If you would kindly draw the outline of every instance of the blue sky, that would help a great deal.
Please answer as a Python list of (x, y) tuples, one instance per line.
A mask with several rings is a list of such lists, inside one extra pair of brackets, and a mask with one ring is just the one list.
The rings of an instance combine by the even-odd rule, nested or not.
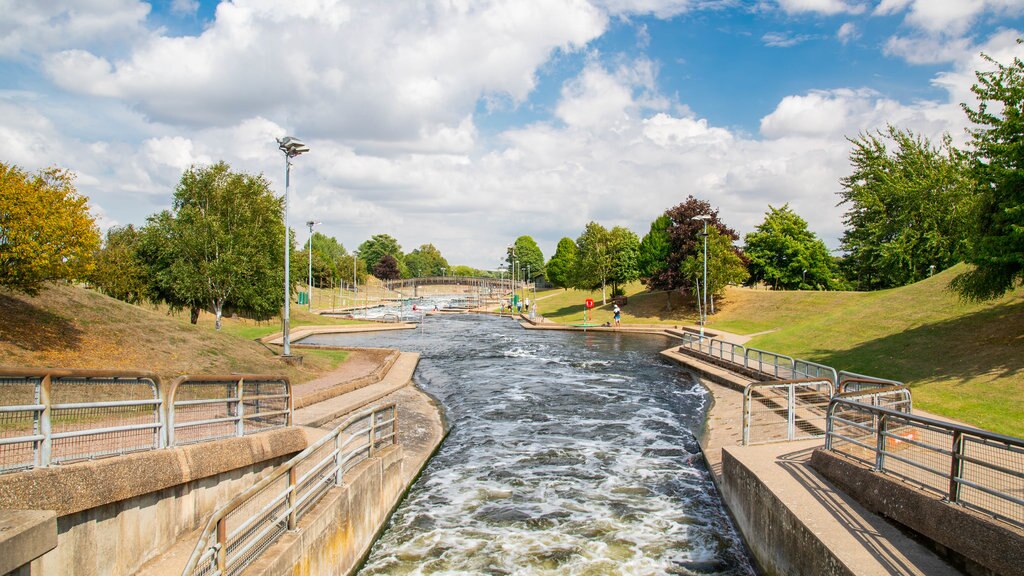
[(770, 205), (791, 204), (833, 248), (842, 232), (842, 208), (836, 206), (839, 179), (848, 172), (849, 137), (893, 123), (935, 139), (946, 131), (963, 144), (966, 121), (961, 110), (983, 50), (1004, 62), (1021, 55), (1024, 0), (516, 0), (363, 3), (338, 0), (237, 0), (230, 2), (91, 0), (65, 4), (0, 0), (0, 159), (29, 169), (57, 165), (73, 169), (102, 226), (144, 222), (146, 216), (169, 206), (174, 186), (186, 167), (224, 159), (237, 169), (265, 173), (279, 194), (284, 180), (274, 138), (288, 133), (306, 139), (313, 151), (295, 164), (291, 227), (314, 217), (349, 248), (381, 231), (395, 236), (407, 251), (431, 241), (453, 262), (492, 268), (514, 237), (530, 233), (549, 257), (560, 237), (576, 237), (588, 221), (627, 226), (642, 236), (658, 213), (694, 194), (719, 207), (727, 223), (742, 233), (751, 232)]

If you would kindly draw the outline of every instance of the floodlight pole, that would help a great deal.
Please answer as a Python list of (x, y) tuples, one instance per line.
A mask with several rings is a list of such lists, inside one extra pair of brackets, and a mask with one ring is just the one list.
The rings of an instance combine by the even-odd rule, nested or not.
[(295, 137), (287, 136), (277, 140), (280, 150), (285, 154), (286, 168), (286, 181), (284, 201), (284, 298), (283, 323), (282, 337), (284, 357), (290, 357), (290, 342), (289, 337), (290, 323), (290, 243), (288, 222), (289, 218), (289, 200), (291, 159), (301, 154), (309, 151), (309, 147)]
[(700, 336), (704, 337), (704, 329), (706, 322), (708, 292), (707, 269), (707, 220), (711, 217), (708, 215), (699, 215), (692, 218), (692, 220), (699, 220), (703, 222), (704, 226), (703, 237), (704, 235), (704, 248), (703, 246), (704, 255), (703, 260), (704, 284), (702, 298), (703, 301), (700, 313)]
[(312, 279), (312, 241), (313, 227), (321, 223), (320, 222), (308, 221), (306, 223), (309, 229), (308, 254), (309, 259), (308, 272), (308, 279), (307, 283), (308, 289), (307, 310), (311, 312), (312, 308), (312, 287), (311, 283)]

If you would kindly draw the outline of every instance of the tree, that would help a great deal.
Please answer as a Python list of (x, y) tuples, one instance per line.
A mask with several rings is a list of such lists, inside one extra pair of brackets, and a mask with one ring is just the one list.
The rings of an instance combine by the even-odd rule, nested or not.
[[(973, 185), (965, 155), (952, 146), (947, 135), (936, 148), (927, 139), (889, 125), (886, 131), (863, 135), (850, 141), (853, 145), (850, 156), (853, 173), (842, 179), (841, 203), (850, 206), (844, 217), (846, 228), (840, 245), (847, 254), (846, 266), (860, 288), (869, 290), (901, 286), (923, 279), (935, 269), (942, 270), (960, 261), (963, 250), (964, 230), (969, 221), (973, 203), (970, 191)], [(890, 141), (893, 146), (891, 152), (886, 147)]]
[(595, 290), (600, 286), (602, 293), (602, 305), (607, 304), (606, 286), (611, 277), (613, 260), (612, 255), (611, 236), (608, 230), (596, 222), (590, 222), (576, 242), (577, 248), (577, 254), (574, 278), (574, 286), (579, 289), (590, 290)]
[(621, 295), (623, 291), (622, 286), (639, 278), (639, 269), (638, 265), (639, 253), (639, 237), (629, 229), (619, 226), (610, 229), (609, 236), (612, 261), (609, 279), (613, 286), (613, 295)]
[(563, 237), (559, 242), (556, 248), (556, 252), (546, 266), (546, 272), (547, 278), (554, 286), (566, 289), (574, 285), (574, 271), (576, 267), (576, 255), (577, 249), (576, 244), (571, 238)]
[[(712, 208), (709, 202), (698, 199), (691, 195), (683, 202), (667, 210), (665, 214), (670, 223), (667, 229), (669, 244), (665, 266), (650, 275), (647, 279), (647, 285), (652, 290), (677, 291), (692, 291), (695, 285), (692, 277), (683, 271), (683, 263), (689, 257), (703, 254), (703, 240), (704, 222), (692, 218), (701, 215), (708, 215), (707, 226), (710, 231), (712, 227), (732, 241), (738, 240), (738, 234), (721, 222), (718, 210)], [(666, 297), (666, 306), (670, 307), (670, 298)]]
[(384, 254), (377, 263), (373, 266), (373, 275), (380, 280), (395, 280), (400, 279), (402, 275), (396, 258), (389, 254)]
[(93, 256), (100, 246), (100, 237), (87, 204), (87, 199), (75, 190), (73, 174), (63, 169), (49, 168), (30, 175), (16, 166), (0, 162), (0, 280), (1, 286), (32, 295), (37, 294), (44, 283), (57, 280), (75, 280), (87, 277), (93, 266)]
[(645, 280), (661, 273), (666, 266), (670, 249), (670, 242), (668, 230), (671, 225), (671, 219), (663, 213), (651, 223), (649, 231), (640, 242), (638, 249), (638, 266), (639, 276)]
[(828, 249), (816, 235), (808, 229), (808, 223), (786, 205), (780, 208), (770, 206), (763, 222), (757, 226), (756, 231), (746, 235), (744, 253), (749, 262), (750, 281), (763, 282), (777, 289), (834, 289), (832, 259)]
[[(360, 266), (355, 260), (356, 256), (352, 254), (347, 254), (340, 257), (337, 262), (339, 277), (343, 282), (350, 283), (358, 282), (359, 284), (365, 283), (368, 274), (364, 266)], [(355, 271), (355, 276), (353, 279), (353, 271)]]
[(443, 270), (450, 270), (451, 268), (446, 260), (438, 249), (432, 244), (427, 243), (418, 247), (405, 256), (405, 262), (408, 272), (411, 277), (419, 277), (440, 276)]
[(975, 73), (978, 81), (972, 88), (979, 101), (977, 110), (962, 104), (968, 118), (978, 127), (971, 130), (973, 154), (972, 173), (977, 184), (975, 191), (978, 205), (965, 260), (975, 265), (974, 269), (953, 279), (953, 288), (967, 299), (980, 300), (996, 298), (1024, 282), (1024, 136), (1024, 61), (1015, 57), (1010, 65), (1004, 65), (983, 54), (986, 61), (995, 65), (996, 70)]
[(146, 298), (148, 281), (146, 266), (140, 261), (138, 253), (142, 233), (131, 225), (116, 227), (108, 229), (103, 247), (95, 257), (95, 266), (89, 276), (89, 282), (95, 287), (109, 296), (129, 303), (138, 304)]
[[(529, 236), (524, 235), (517, 238), (514, 243), (514, 256), (524, 276), (529, 269), (530, 279), (544, 275), (544, 257), (539, 247), (533, 239)], [(513, 260), (513, 252), (510, 248), (507, 252), (507, 261), (511, 267)]]
[(219, 162), (211, 166), (200, 168), (192, 167), (184, 173), (175, 191), (172, 211), (165, 211), (149, 219), (141, 253), (154, 257), (156, 265), (166, 267), (157, 271), (156, 292), (173, 307), (189, 306), (195, 323), (199, 307), (208, 307), (216, 316), (215, 326), (219, 330), (224, 307), (229, 306), (264, 318), (276, 312), (282, 299), (284, 226), (282, 222), (282, 201), (271, 192), (265, 177), (231, 172), (227, 163)]
[(376, 234), (361, 244), (358, 249), (358, 253), (359, 259), (368, 271), (372, 271), (381, 258), (385, 255), (391, 255), (397, 262), (401, 263), (403, 256), (401, 247), (396, 239), (387, 234)]
[[(314, 232), (311, 238), (311, 242), (307, 245), (304, 256), (308, 259), (308, 249), (311, 244), (313, 256), (312, 260), (313, 276), (316, 283), (320, 285), (331, 284), (343, 277), (343, 270), (340, 266), (340, 260), (348, 254), (344, 247), (336, 238), (327, 236), (318, 232)], [(351, 271), (349, 267), (347, 276), (351, 277)]]
[(733, 238), (722, 232), (716, 227), (709, 226), (707, 246), (707, 287), (703, 286), (704, 270), (703, 241), (701, 253), (688, 255), (680, 266), (683, 276), (688, 277), (699, 290), (692, 290), (699, 303), (706, 288), (709, 293), (710, 313), (714, 314), (714, 297), (722, 295), (729, 284), (738, 284), (747, 280), (748, 274), (744, 261), (733, 245)]

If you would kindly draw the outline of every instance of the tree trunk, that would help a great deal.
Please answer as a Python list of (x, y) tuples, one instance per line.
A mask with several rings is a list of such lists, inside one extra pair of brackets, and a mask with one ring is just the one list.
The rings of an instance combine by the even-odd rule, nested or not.
[(222, 310), (223, 303), (222, 301), (214, 300), (212, 303), (214, 314), (215, 312), (215, 328), (218, 332), (221, 328)]
[(199, 307), (195, 306), (190, 306), (190, 321), (193, 325), (197, 324), (200, 312)]
[(714, 301), (714, 296), (713, 294), (709, 294), (710, 304), (710, 314), (713, 315), (715, 314)]
[(602, 305), (606, 305), (607, 301), (606, 300), (606, 285), (603, 281), (602, 286)]
[(670, 311), (672, 310), (671, 301), (671, 296), (672, 290), (667, 290), (666, 292), (665, 290), (666, 296), (666, 311)]

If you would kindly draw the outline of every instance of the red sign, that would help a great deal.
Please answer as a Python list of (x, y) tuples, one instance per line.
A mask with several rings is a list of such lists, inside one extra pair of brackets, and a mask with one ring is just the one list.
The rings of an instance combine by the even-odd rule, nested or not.
[(585, 300), (585, 307), (588, 309), (592, 309), (594, 306), (594, 300), (589, 298)]

